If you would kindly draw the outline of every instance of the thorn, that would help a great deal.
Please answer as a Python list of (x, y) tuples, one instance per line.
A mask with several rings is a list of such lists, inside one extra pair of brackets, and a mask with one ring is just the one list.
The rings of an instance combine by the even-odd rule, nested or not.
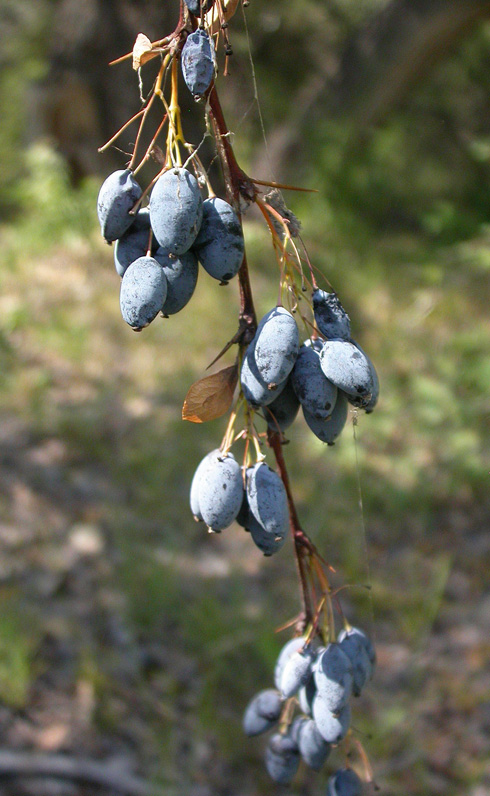
[(282, 189), (287, 190), (292, 190), (302, 192), (312, 192), (319, 193), (318, 189), (310, 189), (302, 187), (294, 186), (287, 184), (280, 183), (273, 181), (264, 181), (252, 178), (252, 182), (257, 185), (261, 185), (263, 186)]
[(230, 349), (232, 345), (236, 344), (239, 340), (241, 335), (240, 329), (234, 336), (224, 347), (214, 359), (207, 367), (206, 370), (210, 368)]

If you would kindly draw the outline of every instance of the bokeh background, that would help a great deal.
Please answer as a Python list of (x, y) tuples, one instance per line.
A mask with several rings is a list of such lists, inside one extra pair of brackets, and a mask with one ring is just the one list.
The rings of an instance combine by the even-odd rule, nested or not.
[[(197, 462), (222, 439), (224, 419), (199, 427), (180, 420), (183, 396), (236, 329), (237, 285), (222, 287), (202, 273), (192, 303), (180, 314), (134, 335), (120, 318), (112, 251), (102, 242), (95, 217), (96, 193), (106, 173), (125, 164), (134, 136), (133, 127), (108, 154), (97, 155), (98, 148), (139, 107), (137, 78), (128, 63), (108, 68), (108, 61), (130, 50), (138, 31), (158, 39), (175, 28), (178, 0), (0, 0), (0, 793), (4, 796), (98, 796), (123, 793), (178, 796), (263, 796), (281, 792), (263, 772), (261, 739), (246, 740), (241, 731), (241, 713), (254, 692), (270, 685), (275, 657), (289, 634), (274, 631), (299, 610), (291, 550), (265, 560), (238, 526), (212, 538), (193, 522), (188, 507), (188, 487)], [(490, 2), (466, 0), (251, 0), (245, 18), (240, 8), (229, 28), (234, 51), (229, 77), (217, 80), (240, 163), (251, 175), (316, 188), (317, 194), (287, 193), (287, 202), (300, 218), (311, 259), (339, 293), (351, 316), (354, 335), (375, 360), (383, 391), (375, 414), (360, 417), (356, 445), (350, 421), (336, 447), (326, 449), (297, 419), (286, 452), (303, 525), (338, 571), (337, 581), (354, 585), (342, 594), (347, 615), (376, 638), (379, 664), (374, 681), (356, 705), (353, 724), (368, 753), (382, 794), (488, 796), (490, 790), (489, 394), (490, 390)], [(277, 268), (267, 231), (253, 211), (246, 218), (246, 239), (259, 315), (275, 303)], [(187, 138), (197, 143), (203, 134), (202, 109), (181, 89)], [(287, 793), (321, 796), (328, 778), (302, 769)], [(82, 780), (53, 776), (67, 762), (81, 761)], [(89, 783), (94, 762), (97, 776), (114, 775), (119, 788)], [(26, 776), (44, 765), (44, 776)]]

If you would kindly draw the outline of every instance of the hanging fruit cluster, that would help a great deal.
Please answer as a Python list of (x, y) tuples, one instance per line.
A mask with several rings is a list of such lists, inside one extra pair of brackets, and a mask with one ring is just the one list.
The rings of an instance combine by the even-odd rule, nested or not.
[[(338, 744), (360, 749), (364, 782), (373, 780), (362, 747), (350, 726), (350, 696), (358, 696), (373, 672), (376, 653), (366, 633), (350, 625), (343, 614), (338, 595), (329, 581), (331, 570), (299, 523), (282, 450), (285, 431), (290, 428), (301, 407), (306, 424), (319, 439), (332, 446), (347, 422), (349, 406), (371, 412), (378, 401), (379, 383), (372, 361), (351, 336), (350, 320), (335, 291), (320, 289), (300, 233), (300, 223), (285, 204), (280, 189), (291, 187), (249, 178), (237, 164), (215, 85), (218, 54), (223, 43), (226, 73), (231, 50), (227, 25), (237, 7), (239, 0), (184, 0), (176, 31), (155, 43), (140, 33), (130, 56), (143, 84), (142, 66), (158, 57), (161, 67), (139, 111), (102, 149), (111, 145), (125, 128), (139, 119), (139, 128), (130, 164), (107, 177), (99, 192), (97, 210), (103, 238), (114, 245), (115, 268), (120, 278), (120, 306), (123, 319), (138, 333), (160, 316), (167, 317), (184, 309), (195, 291), (200, 266), (223, 286), (238, 276), (241, 300), (236, 334), (215, 358), (215, 362), (236, 345), (235, 363), (193, 384), (184, 403), (183, 418), (197, 423), (231, 413), (221, 445), (206, 456), (197, 467), (190, 489), (191, 513), (217, 534), (236, 522), (249, 532), (254, 543), (267, 557), (280, 550), (291, 531), (303, 607), (293, 622), (295, 634), (279, 654), (274, 678), (276, 689), (263, 690), (253, 698), (244, 715), (245, 734), (256, 735), (278, 726), (266, 749), (265, 764), (272, 779), (287, 784), (292, 780), (301, 759), (318, 771)], [(241, 212), (252, 203), (259, 208), (269, 228), (279, 273), (278, 301), (257, 324), (245, 251)], [(200, 103), (214, 137), (226, 188), (225, 198), (216, 196), (197, 146), (184, 139), (178, 95), (178, 67), (189, 91)], [(362, 792), (362, 780), (351, 766), (332, 775), (327, 786), (329, 796), (355, 796)], [(153, 103), (161, 101), (163, 118), (144, 154), (138, 157), (141, 135)], [(137, 173), (153, 156), (158, 171), (144, 190), (137, 181)], [(266, 462), (265, 441), (272, 452), (275, 468)], [(156, 143), (166, 133), (164, 150)], [(165, 97), (168, 74), (171, 94)]]

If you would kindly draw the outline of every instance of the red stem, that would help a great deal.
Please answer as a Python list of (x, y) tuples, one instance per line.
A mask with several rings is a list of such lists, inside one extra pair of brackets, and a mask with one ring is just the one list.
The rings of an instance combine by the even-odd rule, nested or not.
[[(240, 198), (249, 203), (254, 200), (257, 192), (251, 180), (239, 166), (230, 142), (230, 134), (223, 113), (214, 82), (208, 94), (209, 112), (217, 146), (218, 153), (223, 170), (227, 200), (234, 208), (242, 225), (240, 202)], [(255, 333), (257, 323), (247, 263), (246, 254), (244, 253), (242, 264), (238, 273), (240, 296), (240, 312), (239, 316), (240, 328), (240, 345), (246, 347), (251, 341)]]
[[(290, 485), (281, 443), (281, 435), (274, 431), (268, 430), (268, 442), (274, 453), (276, 459), (278, 472), (286, 490), (295, 555), (302, 596), (302, 613), (297, 626), (299, 632), (303, 632), (308, 624), (313, 620), (314, 614), (309, 586), (309, 557), (316, 554), (315, 546), (301, 528)], [(230, 140), (229, 132), (214, 83), (208, 92), (209, 111), (225, 181), (227, 201), (234, 206), (241, 223), (240, 200), (249, 204), (255, 200), (257, 190), (251, 180), (238, 164)], [(244, 347), (251, 341), (257, 325), (252, 292), (247, 263), (245, 255), (238, 274), (240, 291), (240, 329), (239, 344)]]
[(312, 621), (314, 614), (308, 582), (309, 578), (308, 558), (316, 553), (315, 547), (309, 538), (301, 528), (291, 489), (285, 461), (282, 448), (281, 435), (275, 431), (268, 429), (268, 442), (274, 453), (276, 460), (278, 472), (285, 487), (288, 503), (290, 519), (290, 524), (299, 579), (302, 593), (303, 615), (301, 619), (303, 624), (301, 631)]

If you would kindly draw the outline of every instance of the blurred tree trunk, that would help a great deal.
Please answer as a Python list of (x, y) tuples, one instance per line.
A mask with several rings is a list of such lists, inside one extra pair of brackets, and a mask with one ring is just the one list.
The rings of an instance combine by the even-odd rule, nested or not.
[[(317, 58), (317, 70), (290, 104), (293, 112), (269, 134), (269, 155), (267, 162), (261, 154), (254, 165), (254, 173), (281, 173), (281, 164), (285, 163), (298, 143), (302, 129), (318, 113), (346, 123), (346, 134), (351, 145), (362, 138), (368, 129), (384, 120), (404, 99), (417, 82), (428, 76), (435, 65), (449, 55), (450, 49), (467, 36), (481, 20), (490, 17), (490, 0), (393, 0), (347, 39), (338, 56), (336, 66), (332, 67), (332, 59)], [(313, 45), (316, 52), (321, 52), (321, 48)]]
[(382, 120), (402, 100), (417, 81), (426, 76), (434, 65), (447, 56), (451, 47), (466, 36), (480, 20), (490, 16), (490, 0), (393, 0), (388, 6), (370, 21), (366, 27), (356, 32), (347, 43), (342, 53), (334, 89), (334, 107), (337, 114), (350, 116), (354, 125), (365, 128)]
[[(258, 176), (272, 172), (278, 174), (299, 140), (304, 126), (312, 121), (317, 113), (327, 114), (329, 118), (347, 121), (346, 134), (359, 139), (369, 127), (383, 120), (404, 98), (416, 82), (426, 76), (434, 65), (448, 54), (449, 48), (466, 36), (480, 20), (490, 16), (490, 0), (392, 0), (361, 28), (348, 35), (339, 52), (325, 52), (324, 42), (315, 30), (308, 32), (317, 67), (308, 77), (296, 97), (288, 103), (292, 114), (268, 134), (270, 163), (261, 152), (252, 172)], [(154, 39), (171, 30), (177, 21), (178, 3), (166, 0), (52, 0), (53, 13), (49, 58), (51, 66), (37, 99), (38, 134), (48, 134), (54, 139), (70, 165), (74, 179), (89, 173), (104, 171), (117, 162), (112, 151), (101, 157), (96, 151), (139, 107), (137, 77), (128, 62), (108, 69), (108, 61), (131, 50), (137, 33), (142, 32)], [(124, 133), (117, 145), (130, 154), (136, 131), (135, 126)], [(198, 129), (190, 131), (192, 139), (199, 140)], [(196, 114), (186, 114), (192, 127)], [(188, 108), (193, 103), (189, 95)]]
[[(105, 172), (113, 161), (113, 151), (101, 157), (96, 150), (140, 107), (137, 74), (132, 70), (130, 61), (110, 68), (107, 63), (131, 50), (138, 32), (145, 32), (151, 39), (158, 38), (162, 30), (171, 30), (178, 19), (174, 19), (177, 6), (173, 3), (134, 0), (54, 0), (52, 12), (52, 22), (48, 56), (50, 65), (49, 72), (38, 92), (37, 118), (40, 129), (35, 131), (53, 138), (68, 162), (74, 179), (101, 170)], [(118, 140), (118, 145), (128, 152), (136, 133), (136, 125)]]

